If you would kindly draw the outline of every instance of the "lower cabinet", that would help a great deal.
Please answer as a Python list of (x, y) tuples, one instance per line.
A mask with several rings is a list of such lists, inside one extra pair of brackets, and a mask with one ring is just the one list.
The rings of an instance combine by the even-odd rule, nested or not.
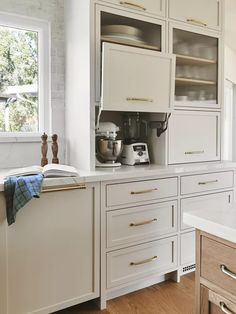
[[(0, 314), (24, 314), (28, 313), (41, 314), (47, 314), (94, 298), (99, 297), (99, 185), (88, 184), (85, 189), (80, 189), (43, 193), (40, 199), (34, 199), (18, 212), (16, 223), (11, 226), (7, 226), (4, 206), (0, 206), (0, 235), (4, 235), (5, 239), (1, 238), (0, 243), (1, 252), (0, 263), (1, 268), (0, 272)], [(0, 196), (3, 205), (3, 192)], [(6, 272), (1, 273), (4, 266)]]
[(190, 232), (186, 233), (180, 235), (180, 262), (181, 266), (193, 264), (195, 264), (195, 231)]

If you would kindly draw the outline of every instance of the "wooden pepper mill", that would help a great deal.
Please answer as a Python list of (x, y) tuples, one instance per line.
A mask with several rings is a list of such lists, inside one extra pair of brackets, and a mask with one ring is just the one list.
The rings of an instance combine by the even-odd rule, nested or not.
[(53, 134), (52, 137), (52, 155), (53, 153), (52, 163), (59, 164), (59, 160), (57, 156), (58, 154), (58, 145), (57, 141), (58, 137), (57, 134)]
[(48, 137), (46, 133), (44, 133), (41, 137), (42, 141), (41, 150), (42, 153), (41, 164), (42, 167), (48, 164), (47, 154), (48, 150), (48, 146), (47, 139)]

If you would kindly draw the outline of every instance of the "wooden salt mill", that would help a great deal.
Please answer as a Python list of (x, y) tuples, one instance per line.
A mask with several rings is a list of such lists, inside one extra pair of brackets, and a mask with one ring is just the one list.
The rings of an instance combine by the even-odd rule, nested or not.
[(53, 153), (52, 163), (59, 164), (59, 160), (57, 156), (58, 154), (58, 145), (57, 141), (58, 137), (57, 134), (53, 134), (52, 137), (52, 155)]
[(47, 154), (48, 150), (47, 138), (48, 138), (47, 134), (45, 132), (41, 137), (42, 141), (41, 150), (42, 153), (41, 164), (42, 167), (48, 164)]

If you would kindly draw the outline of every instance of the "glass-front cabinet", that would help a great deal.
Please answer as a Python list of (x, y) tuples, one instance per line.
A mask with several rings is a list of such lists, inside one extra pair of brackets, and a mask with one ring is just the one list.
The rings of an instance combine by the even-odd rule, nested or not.
[(175, 98), (175, 107), (177, 108), (181, 107), (204, 108), (210, 108), (219, 109), (221, 105), (220, 82), (221, 75), (220, 52), (220, 44), (219, 37), (208, 32), (195, 32), (193, 28), (180, 28), (174, 24), (171, 24), (170, 29), (170, 49), (176, 56)]

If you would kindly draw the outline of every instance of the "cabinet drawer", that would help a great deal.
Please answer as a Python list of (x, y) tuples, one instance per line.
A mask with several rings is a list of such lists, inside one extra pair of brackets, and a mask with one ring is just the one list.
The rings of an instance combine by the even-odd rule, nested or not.
[[(103, 110), (138, 112), (166, 112), (173, 108), (174, 88), (175, 59), (174, 55), (157, 52), (149, 50), (125, 46), (115, 44), (103, 43), (103, 55), (102, 78), (102, 106)], [(162, 72), (162, 76), (157, 74)]]
[(152, 200), (164, 198), (177, 196), (177, 187), (178, 189), (177, 177), (173, 177), (175, 178), (170, 178), (144, 181), (114, 184), (106, 185), (106, 201), (107, 207), (135, 203), (146, 201), (150, 201)]
[(160, 16), (165, 16), (166, 14), (166, 0), (134, 0), (128, 1), (130, 0), (125, 1), (117, 0), (104, 0), (104, 2), (107, 2), (118, 5), (126, 9), (128, 9), (137, 12), (141, 12), (144, 14), (148, 14)]
[(130, 209), (126, 209), (107, 212), (107, 248), (112, 247), (117, 245), (128, 244), (134, 242), (139, 241), (156, 236), (168, 234), (177, 231), (177, 201), (167, 202), (151, 205), (136, 207)]
[(130, 282), (133, 280), (139, 279), (152, 274), (153, 273), (157, 274), (173, 270), (177, 265), (177, 237), (171, 237), (166, 239), (155, 241), (150, 243), (116, 251), (107, 254), (107, 288), (113, 287)]
[(181, 200), (181, 230), (185, 230), (192, 227), (189, 226), (183, 223), (183, 213), (188, 211), (197, 210), (201, 208), (205, 208), (221, 206), (225, 206), (229, 204), (233, 201), (233, 191), (227, 191), (229, 192), (216, 193), (208, 195), (192, 197), (190, 198), (186, 198)]
[(235, 264), (236, 256), (236, 248), (234, 248), (224, 244), (208, 238), (202, 235), (201, 240), (201, 277), (206, 279), (232, 294), (236, 296), (236, 280), (231, 277), (230, 274), (234, 274), (234, 277), (236, 278), (236, 262)]
[(220, 130), (220, 114), (213, 112), (181, 112), (183, 111), (173, 113), (169, 122), (169, 164), (173, 164), (193, 162), (200, 162), (218, 160), (220, 159), (220, 138), (219, 134)]
[(218, 294), (211, 290), (207, 290), (210, 292), (208, 292), (209, 294), (208, 299), (210, 303), (211, 314), (227, 313), (230, 314), (236, 313), (236, 304)]
[(233, 186), (234, 180), (233, 175), (233, 171), (224, 171), (226, 172), (221, 172), (205, 174), (189, 176), (185, 176), (181, 177), (181, 195), (201, 192), (227, 188), (232, 188)]
[(186, 233), (182, 234), (181, 233), (180, 252), (180, 261), (181, 265), (191, 264), (195, 264), (195, 231), (194, 231)]
[(186, 0), (169, 0), (169, 17), (173, 19), (185, 22), (189, 24), (196, 25), (205, 28), (209, 28), (213, 29), (220, 30), (221, 26), (222, 11), (221, 8), (222, 4), (221, 0), (208, 0), (207, 2), (204, 0), (190, 0), (192, 1)]

